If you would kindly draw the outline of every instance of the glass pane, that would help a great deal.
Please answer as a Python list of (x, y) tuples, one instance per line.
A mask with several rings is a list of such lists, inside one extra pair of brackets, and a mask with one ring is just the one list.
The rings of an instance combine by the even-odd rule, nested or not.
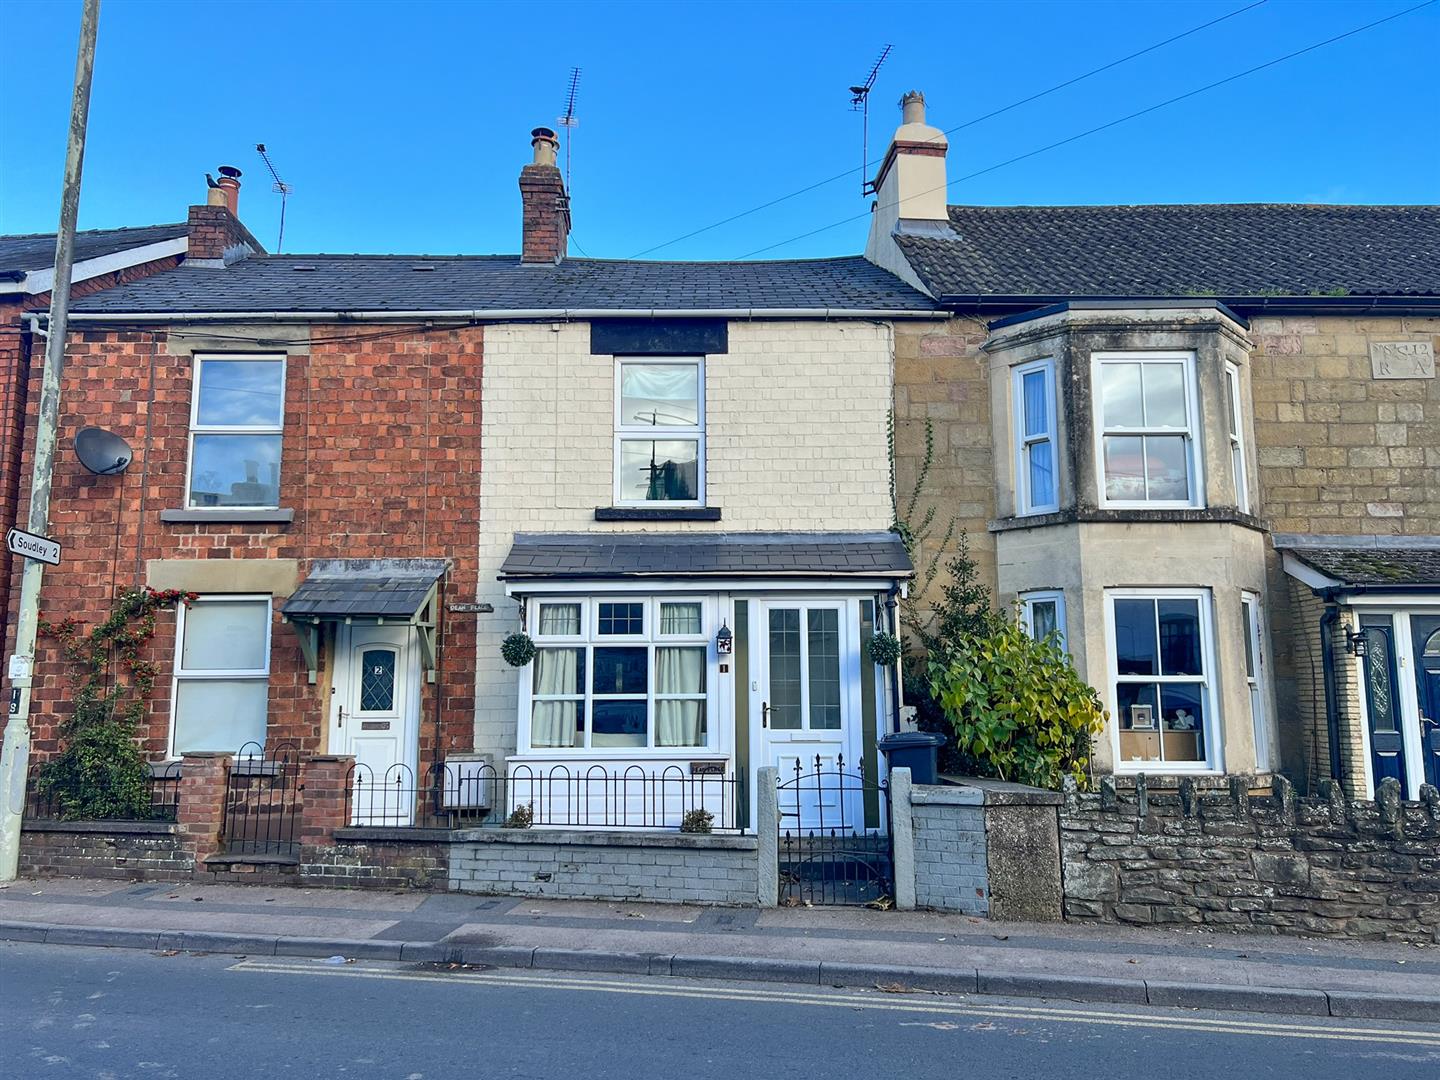
[(1106, 436), (1103, 441), (1106, 499), (1120, 501), (1142, 501), (1146, 498), (1143, 452), (1144, 439), (1139, 436)]
[(602, 635), (636, 635), (644, 633), (644, 603), (600, 603), (598, 607), (598, 632)]
[(620, 499), (627, 501), (696, 501), (698, 497), (698, 442), (690, 440), (625, 440), (620, 445)]
[(540, 604), (539, 634), (544, 635), (574, 636), (580, 634), (581, 610), (579, 604)]
[(181, 679), (176, 683), (175, 724), (175, 754), (198, 751), (236, 752), (247, 742), (263, 743), (266, 732), (267, 681), (263, 679), (237, 680), (197, 680)]
[(660, 634), (695, 635), (701, 634), (701, 605), (697, 603), (661, 603), (660, 608), (661, 619)]
[(656, 703), (657, 717), (656, 745), (664, 747), (705, 746), (707, 739), (705, 700), (661, 700)]
[(1192, 599), (1158, 600), (1158, 613), (1161, 667), (1161, 673), (1165, 675), (1202, 675), (1199, 612), (1199, 602)]
[(1245, 670), (1247, 678), (1255, 678), (1254, 645), (1253, 641), (1254, 631), (1254, 613), (1252, 603), (1243, 600), (1241, 605), (1242, 619), (1241, 631), (1244, 644)]
[(278, 361), (230, 360), (205, 360), (200, 363), (199, 401), (196, 411), (196, 423), (202, 425), (281, 426), (283, 415), (283, 364)]
[(1145, 468), (1148, 481), (1148, 499), (1166, 501), (1184, 501), (1189, 499), (1187, 440), (1182, 436), (1148, 436), (1144, 438), (1145, 448)]
[(656, 695), (690, 695), (703, 694), (705, 689), (706, 649), (702, 647), (657, 648), (656, 653), (657, 668), (655, 689)]
[(1117, 599), (1113, 601), (1114, 612), (1117, 670), (1120, 675), (1158, 675), (1155, 619), (1155, 601), (1147, 599)]
[(360, 712), (384, 712), (393, 710), (396, 669), (396, 653), (388, 648), (363, 651), (361, 663)]
[(270, 607), (267, 601), (196, 601), (185, 611), (181, 669), (188, 671), (231, 670), (263, 671), (267, 669), (265, 654), (266, 635), (270, 618)]
[(1031, 444), (1027, 449), (1029, 465), (1029, 490), (1031, 506), (1048, 506), (1055, 502), (1052, 444), (1048, 441)]
[(1196, 762), (1205, 760), (1202, 687), (1198, 684), (1169, 684), (1161, 687), (1162, 745), (1164, 760)]
[(279, 505), (279, 465), (281, 449), (281, 435), (195, 435), (193, 440), (190, 493), (190, 505), (196, 507), (219, 506), (248, 506), (271, 507)]
[(593, 704), (593, 713), (591, 747), (644, 747), (647, 743), (647, 701), (636, 701), (595, 700)]
[(1057, 603), (1052, 600), (1038, 600), (1030, 602), (1030, 624), (1031, 636), (1038, 640), (1042, 640), (1057, 629)]
[(772, 609), (769, 614), (769, 725), (778, 730), (798, 730), (801, 726), (801, 647), (798, 609)]
[(1427, 657), (1440, 656), (1440, 631), (1436, 631), (1430, 635), (1422, 652), (1422, 655)]
[(1158, 729), (1160, 719), (1156, 712), (1157, 706), (1157, 684), (1121, 682), (1116, 686), (1116, 696), (1119, 725), (1122, 731), (1134, 730), (1141, 731)]
[(1103, 424), (1104, 428), (1123, 427), (1144, 427), (1144, 416), (1141, 403), (1141, 379), (1139, 363), (1103, 363), (1101, 367), (1101, 397), (1103, 408)]
[(1023, 433), (1026, 437), (1050, 433), (1049, 403), (1046, 388), (1047, 378), (1044, 369), (1027, 373), (1022, 378), (1024, 429)]
[(648, 649), (643, 646), (627, 647), (598, 647), (594, 649), (593, 693), (598, 695), (625, 694), (646, 695), (648, 688)]
[(1227, 429), (1232, 438), (1238, 437), (1239, 428), (1236, 411), (1237, 394), (1236, 375), (1234, 371), (1227, 369), (1225, 375)]
[[(660, 648), (656, 650), (656, 680), (655, 691), (657, 695), (682, 694), (703, 694), (705, 690), (706, 649), (702, 647), (685, 648)], [(705, 700), (656, 699), (656, 743), (660, 746), (700, 746), (706, 742)]]
[(1187, 427), (1184, 385), (1184, 366), (1178, 363), (1146, 363), (1143, 373), (1145, 427)]
[(537, 650), (534, 663), (533, 682), (533, 693), (537, 695), (584, 695), (584, 684), (585, 650), (581, 648), (542, 648)]
[(698, 426), (700, 422), (698, 366), (693, 364), (624, 364), (621, 370), (621, 412), (619, 420), (621, 426)]
[(820, 730), (838, 730), (841, 726), (841, 695), (838, 622), (839, 612), (833, 609), (812, 609), (807, 612), (807, 622), (809, 661), (809, 728)]
[(1399, 726), (1392, 682), (1392, 674), (1394, 667), (1389, 626), (1365, 625), (1371, 616), (1361, 622), (1367, 647), (1364, 664), (1369, 722), (1373, 733), (1399, 732)]
[(584, 746), (584, 701), (535, 701), (532, 707), (531, 746), (537, 748), (575, 747)]

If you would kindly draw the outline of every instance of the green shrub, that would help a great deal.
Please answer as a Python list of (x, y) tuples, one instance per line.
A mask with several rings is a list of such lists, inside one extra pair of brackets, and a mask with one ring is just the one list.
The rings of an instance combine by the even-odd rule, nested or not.
[(1104, 730), (1107, 716), (1094, 689), (1082, 681), (1055, 637), (1036, 642), (1015, 619), (999, 619), (992, 627), (962, 632), (929, 654), (928, 678), (931, 697), (953, 730), (959, 752), (974, 763), (982, 775), (1057, 790), (1071, 776), (1082, 789), (1087, 788), (1091, 739)]
[(680, 827), (681, 833), (694, 833), (707, 834), (713, 831), (714, 814), (702, 808), (695, 808), (684, 813)]
[(503, 828), (516, 829), (527, 829), (533, 827), (534, 817), (533, 804), (524, 804), (515, 807), (503, 824)]

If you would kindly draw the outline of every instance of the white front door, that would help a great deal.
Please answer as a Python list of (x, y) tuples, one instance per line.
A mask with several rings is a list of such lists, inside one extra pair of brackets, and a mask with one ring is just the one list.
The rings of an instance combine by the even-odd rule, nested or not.
[(336, 666), (329, 745), (333, 754), (353, 755), (356, 762), (351, 793), (352, 824), (405, 826), (413, 823), (416, 792), (425, 786), (417, 774), (420, 701), (419, 651), (415, 640), (416, 630), (410, 626), (342, 625), (337, 630)]
[(858, 636), (850, 602), (816, 601), (769, 601), (760, 603), (758, 676), (759, 721), (756, 762), (779, 769), (782, 828), (848, 828), (863, 823), (859, 781), (840, 781), (835, 775), (840, 770), (852, 776), (859, 770), (858, 737), (859, 659)]

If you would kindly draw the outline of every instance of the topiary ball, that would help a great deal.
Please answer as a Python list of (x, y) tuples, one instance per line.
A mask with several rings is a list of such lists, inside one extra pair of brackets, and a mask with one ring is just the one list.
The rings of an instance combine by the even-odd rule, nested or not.
[(504, 660), (513, 667), (524, 667), (532, 661), (536, 653), (536, 647), (529, 635), (523, 632), (517, 632), (508, 636), (502, 644), (501, 652)]
[(887, 667), (893, 665), (900, 659), (902, 652), (902, 645), (894, 635), (882, 632), (875, 635), (870, 642), (870, 652), (872, 660), (878, 665)]

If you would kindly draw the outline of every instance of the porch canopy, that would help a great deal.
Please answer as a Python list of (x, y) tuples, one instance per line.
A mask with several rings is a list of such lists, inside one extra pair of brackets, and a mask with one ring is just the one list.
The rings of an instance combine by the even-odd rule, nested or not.
[(511, 549), (500, 570), (499, 578), (506, 582), (601, 580), (657, 578), (676, 579), (790, 579), (821, 578), (892, 583), (911, 578), (914, 569), (899, 536), (890, 532), (771, 532), (717, 533), (638, 532), (632, 533), (516, 534)]
[(450, 565), (446, 559), (340, 559), (315, 561), (309, 574), (281, 607), (282, 619), (296, 629), (309, 670), (309, 682), (314, 683), (317, 679), (320, 624), (327, 623), (409, 624), (417, 631), (427, 678), (433, 681), (436, 662), (435, 632), (438, 583)]
[(1440, 536), (1343, 536), (1292, 534), (1274, 534), (1274, 547), (1281, 552), (1286, 572), (1310, 587), (1334, 597), (1371, 593), (1420, 594), (1440, 594)]

